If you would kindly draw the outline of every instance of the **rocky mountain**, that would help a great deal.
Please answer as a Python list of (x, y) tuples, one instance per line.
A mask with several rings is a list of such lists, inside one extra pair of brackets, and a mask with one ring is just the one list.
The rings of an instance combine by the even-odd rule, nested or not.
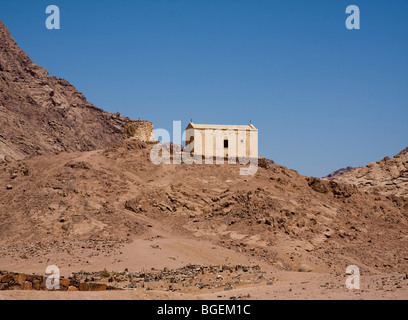
[(377, 194), (401, 196), (408, 197), (408, 147), (392, 158), (386, 157), (382, 161), (373, 162), (364, 167), (355, 168), (352, 170), (338, 177), (335, 177), (336, 180), (354, 185), (364, 191), (373, 192)]
[(4, 161), (23, 158), (27, 156), (68, 151), (87, 151), (102, 148), (122, 138), (124, 126), (128, 119), (117, 114), (107, 113), (88, 102), (84, 96), (66, 80), (48, 76), (47, 70), (35, 64), (13, 39), (4, 24), (0, 20), (0, 161)]
[(322, 178), (332, 179), (337, 178), (346, 173), (352, 170), (354, 168), (350, 166), (346, 168), (342, 168), (333, 172), (328, 175)]

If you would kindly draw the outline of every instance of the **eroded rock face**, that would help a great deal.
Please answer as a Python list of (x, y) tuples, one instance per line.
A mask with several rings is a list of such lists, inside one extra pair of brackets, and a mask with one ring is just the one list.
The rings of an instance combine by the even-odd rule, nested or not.
[(103, 148), (112, 143), (123, 138), (125, 123), (130, 120), (117, 114), (108, 113), (89, 103), (83, 95), (67, 81), (56, 77), (50, 77), (47, 70), (35, 64), (24, 51), (20, 49), (3, 23), (0, 20), (0, 162), (7, 162), (28, 156), (66, 151), (88, 151)]
[(371, 163), (364, 167), (356, 168), (345, 174), (337, 178), (337, 180), (353, 184), (365, 191), (373, 192), (385, 195), (390, 195), (408, 197), (408, 147), (392, 158), (386, 157), (383, 160)]

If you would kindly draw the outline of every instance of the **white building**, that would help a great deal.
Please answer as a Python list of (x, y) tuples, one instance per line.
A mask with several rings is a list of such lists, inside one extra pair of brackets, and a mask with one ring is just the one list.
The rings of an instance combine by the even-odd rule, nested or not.
[(258, 131), (253, 124), (245, 125), (211, 125), (190, 123), (186, 129), (186, 150), (195, 156), (231, 158), (258, 158)]

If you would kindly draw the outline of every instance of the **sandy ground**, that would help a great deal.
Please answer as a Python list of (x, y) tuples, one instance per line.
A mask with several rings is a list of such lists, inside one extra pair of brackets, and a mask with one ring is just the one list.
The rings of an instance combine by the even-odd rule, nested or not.
[(9, 300), (221, 300), (319, 300), (408, 300), (408, 280), (402, 280), (402, 275), (397, 274), (384, 276), (380, 275), (372, 276), (361, 276), (361, 290), (349, 290), (345, 288), (346, 275), (342, 276), (334, 276), (327, 274), (284, 272), (271, 273), (276, 278), (272, 285), (251, 285), (227, 291), (210, 290), (194, 294), (161, 291), (155, 290), (142, 290), (138, 289), (132, 290), (97, 292), (61, 292), (5, 291), (0, 293), (0, 299)]
[[(259, 265), (264, 274), (264, 280), (257, 284), (251, 283), (241, 285), (231, 290), (219, 289), (188, 289), (173, 292), (155, 289), (146, 285), (145, 289), (119, 290), (103, 292), (55, 292), (33, 291), (0, 291), (0, 299), (11, 300), (161, 300), (310, 300), (331, 300), (335, 299), (358, 300), (375, 300), (379, 299), (400, 300), (408, 299), (408, 282), (407, 275), (399, 273), (367, 275), (361, 273), (360, 290), (348, 290), (345, 285), (348, 275), (344, 273), (336, 275), (322, 272), (299, 272), (279, 271), (278, 266), (217, 245), (205, 240), (200, 241), (181, 237), (166, 237), (160, 229), (161, 237), (154, 236), (144, 239), (137, 239), (131, 243), (125, 244), (118, 249), (117, 253), (110, 256), (89, 258), (88, 264), (82, 269), (90, 272), (103, 269), (120, 271), (126, 268), (130, 271), (170, 268), (175, 269), (189, 264), (200, 265)], [(1, 269), (13, 268), (13, 271), (42, 274), (46, 268), (45, 264), (29, 264), (23, 260), (9, 264), (3, 259), (0, 265)], [(72, 272), (78, 271), (78, 267), (61, 264), (60, 270), (62, 275), (67, 276)], [(282, 245), (282, 250), (289, 251), (290, 246)], [(160, 230), (154, 229), (153, 233)]]

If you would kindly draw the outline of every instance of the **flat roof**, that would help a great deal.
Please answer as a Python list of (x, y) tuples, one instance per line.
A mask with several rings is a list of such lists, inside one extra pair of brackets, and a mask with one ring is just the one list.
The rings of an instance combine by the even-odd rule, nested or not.
[(221, 130), (249, 130), (253, 131), (253, 130), (257, 131), (257, 130), (253, 124), (245, 125), (221, 125), (203, 124), (199, 124), (191, 123), (187, 126), (196, 129), (202, 129)]

